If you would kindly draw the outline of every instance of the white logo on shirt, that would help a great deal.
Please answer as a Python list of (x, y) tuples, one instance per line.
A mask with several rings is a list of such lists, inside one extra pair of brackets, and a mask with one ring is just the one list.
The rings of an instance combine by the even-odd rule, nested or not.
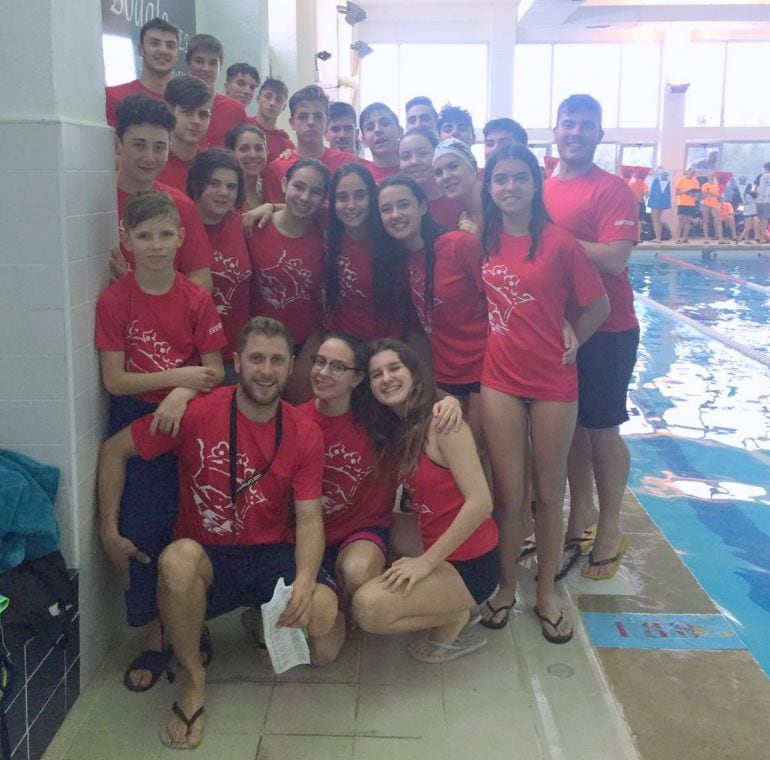
[(425, 279), (423, 273), (410, 264), (409, 270), (410, 274), (410, 284), (414, 309), (423, 328), (426, 333), (432, 332), (432, 318), (436, 308), (445, 302), (434, 295), (431, 310), (427, 310), (424, 295), (424, 287)]
[(160, 339), (154, 330), (141, 330), (138, 320), (133, 320), (128, 327), (127, 336), (127, 341), (132, 350), (131, 352), (145, 357), (146, 363), (140, 364), (130, 357), (126, 361), (125, 370), (131, 372), (148, 372), (148, 365), (156, 371), (165, 371), (180, 366), (184, 359), (180, 356), (172, 356), (172, 349), (169, 343)]
[(259, 270), (259, 288), (261, 297), (276, 310), (284, 309), (293, 302), (299, 300), (311, 300), (311, 292), (313, 285), (311, 271), (302, 266), (303, 262), (301, 258), (289, 258), (287, 253), (284, 249), (276, 265)]
[(362, 484), (374, 470), (374, 466), (362, 467), (362, 454), (357, 451), (349, 451), (343, 443), (338, 442), (329, 446), (325, 453), (325, 462), (323, 478), (323, 484), (322, 507), (324, 515), (330, 515), (350, 507), (354, 501), (357, 491)]
[(242, 270), (238, 257), (226, 258), (221, 251), (215, 250), (213, 254), (214, 260), (218, 266), (212, 271), (213, 287), (212, 293), (216, 306), (217, 312), (221, 315), (226, 315), (230, 313), (232, 299), (239, 285), (251, 277), (253, 271), (248, 267)]
[(615, 226), (625, 226), (634, 227), (637, 223), (633, 220), (616, 220), (614, 223)]
[(338, 261), (338, 272), (342, 288), (350, 293), (366, 299), (367, 295), (355, 286), (358, 276), (351, 265), (350, 257), (344, 256), (339, 256)]
[[(518, 275), (509, 273), (506, 264), (492, 265), (486, 263), (481, 270), (486, 286), (499, 296), (498, 303), (488, 296), (487, 300), (488, 304), (490, 331), (496, 334), (507, 334), (509, 330), (509, 321), (512, 313), (520, 304), (536, 300), (530, 293), (519, 293), (519, 287), (520, 279)], [(502, 307), (500, 302), (505, 303)]]

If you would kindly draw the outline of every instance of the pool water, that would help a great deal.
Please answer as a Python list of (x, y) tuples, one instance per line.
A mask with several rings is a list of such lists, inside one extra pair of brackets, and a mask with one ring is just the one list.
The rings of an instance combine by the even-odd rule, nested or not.
[[(723, 335), (728, 343), (734, 340), (766, 353), (770, 360), (770, 296), (737, 283), (720, 281), (700, 272), (635, 254), (629, 272), (635, 289), (653, 300), (635, 302), (642, 330), (639, 357), (629, 394), (631, 419), (622, 429), (631, 450), (632, 464), (629, 486), (715, 603), (730, 620), (766, 673), (770, 676), (770, 424), (770, 363), (753, 360), (677, 318), (681, 313)], [(723, 272), (764, 285), (768, 283), (769, 263), (754, 256), (742, 261), (719, 262)]]

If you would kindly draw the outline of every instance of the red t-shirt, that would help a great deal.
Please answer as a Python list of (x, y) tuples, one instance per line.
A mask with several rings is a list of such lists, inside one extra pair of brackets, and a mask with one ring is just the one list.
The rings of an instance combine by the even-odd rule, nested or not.
[[(264, 202), (284, 203), (284, 195), (281, 182), (289, 168), (295, 163), (300, 160), (300, 156), (295, 151), (290, 158), (286, 159), (277, 158), (268, 164), (262, 175), (263, 197)], [(358, 162), (357, 157), (353, 154), (326, 147), (323, 154), (319, 160), (329, 169), (331, 175), (341, 166), (350, 162)]]
[(126, 83), (105, 88), (106, 112), (106, 118), (107, 122), (111, 127), (116, 128), (117, 124), (116, 108), (119, 102), (130, 95), (143, 94), (158, 100), (163, 100), (163, 93), (157, 93), (147, 88), (137, 79)]
[(283, 235), (271, 221), (262, 229), (255, 228), (249, 243), (254, 279), (250, 314), (272, 317), (281, 321), (288, 327), (296, 344), (302, 344), (322, 323), (322, 274), (324, 243), (323, 231), (320, 223), (314, 222), (301, 238), (290, 238)]
[[(607, 243), (622, 240), (629, 240), (636, 244), (638, 237), (638, 203), (633, 193), (622, 179), (603, 170), (594, 165), (591, 170), (585, 174), (570, 180), (560, 180), (558, 176), (549, 178), (544, 184), (544, 199), (548, 212), (555, 224), (569, 232), (577, 238), (589, 242)], [(626, 269), (619, 275), (600, 274), (610, 301), (611, 313), (599, 329), (606, 332), (618, 332), (636, 327), (638, 323), (634, 310), (632, 289)]]
[[(194, 203), (187, 195), (172, 187), (156, 181), (153, 185), (153, 189), (164, 192), (171, 197), (175, 204), (180, 218), (180, 226), (185, 229), (185, 237), (175, 259), (175, 268), (185, 274), (201, 269), (212, 267), (212, 254), (211, 247), (196, 207)], [(119, 219), (119, 229), (124, 230), (124, 211), (126, 203), (131, 196), (118, 187), (117, 192), (117, 203)], [(133, 254), (124, 247), (121, 242), (121, 251), (131, 269), (134, 264)]]
[(157, 181), (174, 188), (185, 194), (187, 193), (187, 178), (190, 170), (194, 162), (188, 162), (183, 160), (179, 157), (170, 149), (166, 165), (157, 178)]
[[(291, 540), (291, 500), (305, 501), (320, 498), (324, 460), (322, 435), (317, 425), (300, 416), (294, 408), (282, 401), (282, 436), (277, 453), (266, 475), (236, 496), (237, 507), (233, 507), (230, 494), (229, 421), (233, 387), (225, 387), (197, 397), (189, 404), (176, 437), (163, 434), (150, 435), (151, 416), (143, 417), (131, 424), (132, 439), (141, 457), (147, 461), (172, 450), (179, 456), (179, 513), (175, 529), (175, 539), (190, 538), (205, 546), (274, 544)], [(275, 418), (264, 424), (251, 421), (237, 411), (237, 450), (236, 485), (240, 486), (270, 462), (275, 446)]]
[(456, 384), (476, 383), (480, 380), (485, 349), (488, 319), (486, 301), (481, 273), (481, 250), (478, 238), (466, 231), (454, 230), (439, 237), (435, 243), (435, 258), (433, 300), (433, 309), (427, 309), (424, 299), (425, 265), (423, 251), (410, 254), (409, 263), (410, 294), (416, 314), (431, 344), (434, 375), (437, 382)]
[(372, 175), (377, 185), (378, 185), (384, 180), (400, 173), (400, 165), (398, 164), (387, 167), (379, 167), (373, 162), (367, 162), (365, 165)]
[(394, 502), (397, 483), (396, 472), (387, 472), (384, 467), (376, 470), (374, 448), (364, 431), (354, 424), (351, 411), (339, 416), (327, 416), (318, 411), (314, 398), (296, 408), (299, 413), (319, 426), (323, 434), (325, 458), (322, 501), (324, 525), (327, 545), (337, 545), (353, 532), (372, 526), (388, 527)]
[(400, 337), (404, 335), (408, 314), (403, 304), (391, 304), (388, 316), (379, 318), (375, 311), (373, 287), (374, 275), (374, 254), (367, 240), (354, 240), (343, 234), (341, 250), (337, 262), (337, 273), (339, 284), (339, 304), (336, 310), (329, 314), (327, 322), (329, 329), (346, 334), (356, 335), (368, 341), (372, 341), (387, 337)]
[(213, 265), (212, 270), (213, 288), (212, 293), (215, 305), (223, 324), (228, 343), (222, 352), (223, 360), (231, 360), (235, 349), (239, 332), (249, 318), (250, 287), (252, 276), (251, 261), (248, 250), (240, 214), (232, 210), (219, 224), (204, 226), (213, 250)]
[[(211, 295), (202, 287), (177, 273), (171, 289), (163, 295), (145, 294), (136, 281), (135, 274), (131, 272), (101, 292), (96, 308), (95, 346), (100, 350), (124, 352), (124, 371), (140, 373), (155, 373), (183, 366), (192, 366), (200, 364), (200, 356), (214, 352), (226, 345), (226, 338)], [(170, 388), (141, 395), (137, 397), (151, 403), (158, 403), (164, 399)]]
[[(404, 485), (410, 496), (412, 505), (421, 533), (423, 546), (426, 551), (445, 533), (456, 517), (465, 502), (465, 498), (458, 487), (449, 468), (438, 465), (424, 451), (420, 456), (415, 470), (405, 481)], [(492, 550), (498, 544), (498, 531), (493, 519), (488, 515), (469, 537), (445, 559), (449, 561), (460, 561), (474, 559)]]
[(535, 257), (528, 261), (530, 237), (501, 234), (501, 247), (481, 267), (486, 290), (489, 316), (489, 332), (481, 384), (506, 393), (525, 398), (569, 402), (578, 399), (576, 364), (562, 365), (564, 351), (562, 330), (567, 302), (573, 302), (584, 308), (598, 299), (605, 293), (601, 279), (579, 243), (567, 232), (548, 223), (543, 230)]
[(217, 93), (214, 97), (209, 125), (205, 135), (200, 143), (200, 148), (217, 147), (224, 147), (226, 132), (238, 125), (248, 121), (248, 117), (242, 103), (228, 96)]
[(266, 141), (267, 153), (267, 161), (270, 162), (279, 156), (286, 150), (294, 150), (296, 146), (290, 137), (288, 133), (281, 129), (270, 129), (266, 128), (260, 123), (256, 117), (249, 117), (248, 122), (257, 126), (264, 132)]
[(444, 196), (437, 198), (428, 202), (430, 215), (438, 224), (451, 230), (456, 229), (463, 210), (459, 203)]

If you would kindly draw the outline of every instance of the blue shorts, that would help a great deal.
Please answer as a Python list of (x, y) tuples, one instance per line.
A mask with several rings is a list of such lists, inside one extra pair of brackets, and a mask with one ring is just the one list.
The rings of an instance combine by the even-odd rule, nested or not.
[[(281, 543), (246, 546), (203, 546), (213, 568), (213, 582), (208, 591), (206, 618), (211, 619), (241, 607), (257, 607), (271, 599), (278, 579), (283, 578), (286, 585), (291, 585), (296, 573), (295, 548), (292, 544)], [(323, 565), (319, 570), (317, 582), (327, 586), (336, 592), (336, 584)]]
[(479, 604), (490, 597), (494, 592), (498, 584), (499, 576), (499, 550), (497, 546), (486, 553), (468, 560), (448, 561), (458, 571), (466, 587), (477, 604)]
[[(128, 626), (143, 626), (157, 618), (159, 614), (157, 603), (157, 560), (163, 549), (171, 543), (178, 510), (178, 464), (176, 454), (165, 454), (147, 463), (137, 456), (127, 461), (124, 491), (121, 501), (118, 528), (122, 536), (129, 539), (150, 558), (150, 564), (143, 564), (132, 559), (129, 563), (129, 587), (125, 593), (127, 620)], [(115, 434), (139, 418), (154, 411), (157, 405), (141, 401), (129, 396), (110, 396), (109, 415), (109, 435)]]
[(461, 399), (465, 399), (471, 395), (472, 393), (479, 394), (481, 389), (481, 383), (480, 382), (475, 382), (460, 384), (437, 382), (436, 386), (446, 393)]
[(389, 538), (389, 531), (387, 528), (378, 526), (368, 526), (363, 528), (354, 530), (338, 543), (327, 547), (324, 554), (322, 565), (333, 578), (335, 574), (336, 562), (340, 552), (349, 545), (356, 541), (366, 540), (376, 545), (386, 557), (390, 543)]

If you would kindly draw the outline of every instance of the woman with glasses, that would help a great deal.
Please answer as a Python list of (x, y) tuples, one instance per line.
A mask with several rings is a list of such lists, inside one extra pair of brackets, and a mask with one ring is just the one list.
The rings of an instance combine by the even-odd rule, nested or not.
[[(312, 358), (311, 380), (314, 398), (299, 406), (298, 410), (321, 426), (324, 438), (325, 459), (322, 505), (327, 548), (324, 563), (328, 571), (334, 575), (347, 601), (364, 582), (383, 573), (389, 540), (388, 532), (397, 484), (396, 468), (378, 460), (363, 425), (371, 408), (369, 384), (365, 381), (369, 355), (368, 345), (360, 338), (332, 332), (325, 338)], [(447, 397), (435, 406), (433, 411), (437, 431), (450, 431), (461, 424), (462, 416), (457, 399)]]

